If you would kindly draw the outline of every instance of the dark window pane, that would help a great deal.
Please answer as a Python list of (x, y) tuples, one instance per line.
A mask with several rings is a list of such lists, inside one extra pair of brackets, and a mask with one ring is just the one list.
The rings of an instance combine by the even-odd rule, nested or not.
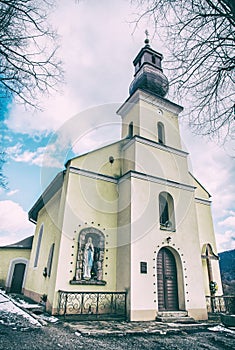
[(147, 274), (147, 262), (140, 262), (140, 272), (146, 274)]

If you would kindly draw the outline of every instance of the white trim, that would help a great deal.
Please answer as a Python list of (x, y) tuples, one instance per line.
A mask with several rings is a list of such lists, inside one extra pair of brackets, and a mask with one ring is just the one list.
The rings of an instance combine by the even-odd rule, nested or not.
[(166, 186), (168, 186), (185, 190), (192, 192), (194, 192), (195, 188), (195, 187), (190, 185), (176, 182), (173, 181), (168, 179), (164, 179), (159, 177), (154, 176), (136, 172), (134, 171), (130, 171), (124, 175), (119, 179), (119, 183), (131, 177), (146, 181), (150, 181), (151, 182), (160, 184)]
[(210, 206), (211, 205), (211, 201), (209, 200), (204, 199), (200, 198), (195, 198), (195, 202), (198, 203)]
[(128, 98), (120, 107), (117, 111), (117, 114), (122, 116), (126, 114), (131, 110), (132, 106), (134, 106), (138, 100), (141, 100), (148, 103), (158, 107), (175, 114), (178, 115), (183, 109), (183, 107), (172, 102), (164, 98), (159, 97), (155, 95), (148, 93), (145, 92), (140, 89), (138, 89), (135, 93)]
[(109, 176), (103, 175), (86, 170), (81, 169), (73, 167), (70, 167), (69, 170), (72, 173), (80, 175), (89, 177), (96, 180), (101, 180), (109, 182), (116, 184), (118, 184), (125, 180), (131, 178), (129, 177), (133, 177), (137, 179), (142, 180), (153, 182), (166, 186), (169, 186), (192, 192), (194, 192), (194, 191), (196, 187), (178, 182), (172, 181), (174, 180), (165, 179), (156, 176), (143, 174), (132, 170), (122, 176), (118, 179)]
[(161, 98), (154, 95), (145, 93), (142, 91), (141, 90), (140, 97), (141, 100), (163, 109), (170, 112), (178, 115), (183, 109), (183, 107), (172, 102), (164, 98)]
[(180, 156), (185, 158), (187, 157), (189, 153), (185, 151), (173, 148), (164, 144), (161, 144), (157, 142), (146, 139), (138, 135), (135, 135), (134, 137), (122, 147), (123, 152), (124, 151), (134, 143), (135, 141), (161, 150), (167, 152)]
[(169, 186), (173, 187), (178, 188), (192, 192), (194, 192), (194, 191), (196, 187), (186, 184), (176, 182), (172, 180), (162, 178), (150, 175), (148, 175), (138, 172), (134, 171), (130, 171), (122, 176), (118, 179), (113, 178), (108, 176), (85, 170), (73, 167), (69, 167), (69, 171), (76, 174), (89, 177), (98, 180), (96, 179), (101, 180), (109, 182), (116, 184), (118, 184), (127, 179), (131, 177), (137, 178), (138, 179), (160, 184), (165, 186)]
[(17, 258), (15, 258), (10, 261), (8, 272), (6, 280), (6, 285), (5, 285), (7, 289), (10, 289), (11, 287), (13, 275), (16, 263), (17, 264), (22, 263), (26, 265), (25, 267), (24, 276), (22, 284), (22, 289), (23, 289), (25, 284), (28, 267), (29, 260), (25, 258), (21, 257)]
[(101, 180), (117, 184), (118, 182), (118, 180), (110, 176), (105, 175), (82, 169), (73, 167), (69, 167), (69, 171), (72, 173), (73, 173), (84, 176), (98, 180)]
[(161, 149), (161, 150), (175, 154), (183, 157), (187, 157), (188, 155), (188, 153), (182, 150), (176, 149), (153, 141), (143, 138), (139, 136), (136, 136), (136, 141), (143, 144), (151, 146), (155, 148)]

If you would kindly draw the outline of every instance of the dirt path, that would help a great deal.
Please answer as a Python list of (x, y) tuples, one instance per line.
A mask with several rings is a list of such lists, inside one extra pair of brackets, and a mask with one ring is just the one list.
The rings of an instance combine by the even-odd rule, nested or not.
[(210, 350), (235, 350), (235, 333), (204, 331), (189, 333), (182, 331), (174, 335), (146, 335), (112, 336), (100, 336), (96, 337), (90, 336), (83, 336), (62, 323), (52, 324), (42, 327), (36, 328), (30, 325), (27, 320), (22, 320), (22, 317), (15, 315), (10, 319), (8, 315), (0, 314), (0, 350), (11, 350), (15, 349), (20, 350), (54, 350), (58, 349), (71, 350), (79, 349), (90, 350), (104, 349), (111, 350), (171, 350), (201, 350), (205, 349)]

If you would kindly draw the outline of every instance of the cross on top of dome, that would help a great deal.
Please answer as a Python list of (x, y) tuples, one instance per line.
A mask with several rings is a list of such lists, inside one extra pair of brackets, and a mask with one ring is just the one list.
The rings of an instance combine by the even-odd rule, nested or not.
[(149, 45), (149, 40), (148, 36), (149, 38), (149, 33), (147, 29), (145, 31), (146, 38), (144, 42), (146, 45)]

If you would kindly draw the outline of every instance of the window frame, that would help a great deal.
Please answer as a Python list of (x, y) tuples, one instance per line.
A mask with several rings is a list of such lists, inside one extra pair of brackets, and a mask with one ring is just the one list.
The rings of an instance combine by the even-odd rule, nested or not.
[(175, 232), (176, 230), (175, 217), (174, 200), (171, 194), (167, 192), (163, 191), (164, 192), (160, 192), (158, 198), (159, 202), (158, 207), (159, 205), (159, 219), (160, 229), (163, 230)]
[(159, 143), (164, 145), (165, 143), (165, 128), (163, 123), (159, 121), (157, 124), (157, 128), (158, 142)]
[(41, 245), (43, 232), (44, 230), (44, 226), (43, 223), (40, 227), (38, 236), (36, 250), (35, 254), (34, 265), (33, 267), (35, 268), (39, 267), (38, 266), (39, 257)]
[(134, 136), (134, 129), (133, 122), (130, 122), (128, 126), (128, 137), (131, 138)]
[(51, 276), (52, 266), (54, 253), (55, 243), (52, 243), (48, 256), (47, 265), (47, 277), (50, 277)]

